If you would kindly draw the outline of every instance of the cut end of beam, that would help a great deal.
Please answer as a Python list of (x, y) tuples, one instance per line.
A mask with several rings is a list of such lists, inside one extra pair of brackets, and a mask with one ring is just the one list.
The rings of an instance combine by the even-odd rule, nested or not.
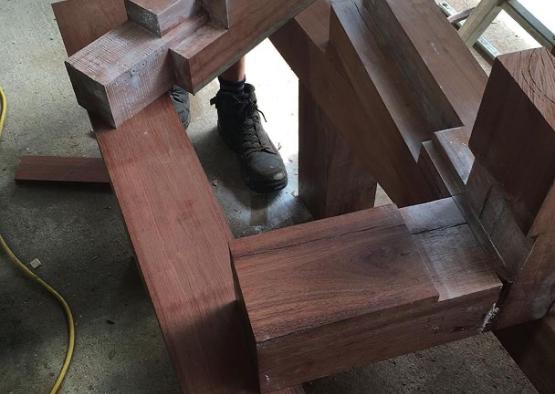
[(152, 39), (152, 35), (135, 23), (129, 22), (119, 28), (108, 33), (70, 58), (66, 64), (79, 104), (88, 110), (100, 116), (103, 121), (113, 127), (117, 127), (141, 111), (153, 101), (168, 91), (175, 82), (175, 78), (169, 53), (169, 48), (190, 37), (197, 30), (207, 22), (206, 15), (200, 14), (182, 23), (160, 39)]
[(165, 35), (168, 31), (177, 26), (188, 18), (196, 14), (199, 10), (199, 2), (195, 0), (126, 0), (125, 3), (129, 19), (142, 26), (159, 37)]
[(198, 92), (211, 78), (198, 79), (198, 76), (203, 74), (198, 72), (203, 65), (199, 59), (204, 59), (203, 52), (213, 43), (219, 38), (226, 33), (226, 30), (215, 26), (211, 24), (206, 24), (197, 30), (195, 35), (185, 40), (178, 46), (170, 50), (174, 66), (176, 79), (176, 83), (184, 88), (188, 91), (194, 94)]

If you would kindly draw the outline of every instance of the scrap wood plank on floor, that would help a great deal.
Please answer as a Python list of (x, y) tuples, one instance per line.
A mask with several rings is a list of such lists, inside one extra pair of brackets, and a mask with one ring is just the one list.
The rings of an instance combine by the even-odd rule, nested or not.
[(106, 167), (102, 159), (98, 158), (70, 157), (40, 156), (23, 156), (17, 168), (15, 178), (15, 182), (43, 182), (66, 183), (75, 183), (110, 184), (110, 179)]
[[(243, 333), (236, 309), (236, 301), (231, 270), (228, 243), (232, 236), (195, 152), (168, 97), (163, 96), (119, 129), (113, 130), (93, 121), (102, 153), (131, 238), (138, 262), (154, 306), (179, 381), (184, 392), (215, 392), (238, 393), (255, 392), (255, 372), (243, 340)], [(56, 4), (58, 21), (67, 27), (63, 33), (75, 45), (83, 47), (95, 38), (93, 33), (88, 36), (82, 32), (96, 32), (94, 27), (99, 10), (109, 13), (111, 8), (117, 10), (123, 0), (106, 3), (88, 0), (90, 4), (83, 14), (79, 12), (82, 5), (80, 0), (67, 0)], [(283, 393), (301, 393), (303, 388), (284, 389)]]

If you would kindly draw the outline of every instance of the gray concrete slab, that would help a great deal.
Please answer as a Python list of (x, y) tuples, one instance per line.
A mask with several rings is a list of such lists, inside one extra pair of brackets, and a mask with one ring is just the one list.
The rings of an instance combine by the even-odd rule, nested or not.
[[(37, 257), (44, 263), (37, 271), (64, 294), (74, 311), (77, 325), (76, 353), (62, 393), (178, 393), (178, 387), (153, 310), (138, 273), (115, 199), (109, 191), (89, 188), (14, 185), (13, 178), (19, 156), (26, 154), (81, 156), (100, 156), (85, 113), (77, 105), (62, 63), (66, 55), (50, 7), (51, 0), (0, 0), (0, 83), (8, 94), (10, 107), (7, 125), (0, 147), (0, 231), (25, 262)], [(277, 196), (265, 197), (249, 193), (241, 184), (236, 160), (215, 134), (215, 114), (207, 102), (218, 87), (214, 84), (203, 90), (193, 102), (193, 124), (189, 133), (237, 236), (309, 220), (308, 214), (296, 198), (296, 151), (297, 81), (267, 41), (249, 56), (249, 80), (257, 85), (261, 106), (269, 120), (266, 128), (281, 147), (292, 179), (291, 185)], [(479, 337), (394, 359), (307, 384), (310, 393), (371, 393), (420, 392), (533, 393), (533, 388), (492, 335)], [(64, 317), (58, 305), (43, 291), (20, 275), (8, 262), (5, 256), (0, 256), (0, 393), (46, 393), (57, 374), (65, 352), (66, 332)]]

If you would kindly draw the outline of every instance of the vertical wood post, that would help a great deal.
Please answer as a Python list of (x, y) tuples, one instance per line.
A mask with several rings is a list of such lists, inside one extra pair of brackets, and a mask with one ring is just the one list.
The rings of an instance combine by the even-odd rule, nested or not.
[(555, 299), (555, 74), (555, 58), (543, 48), (502, 56), (495, 62), (470, 142), (470, 146), (476, 158), (467, 189), (471, 203), (484, 228), (504, 262), (509, 286), (508, 296), (502, 304), (497, 324), (499, 328), (541, 318), (546, 315)]
[(327, 116), (316, 103), (308, 89), (299, 83), (299, 182), (300, 196), (316, 219), (335, 216), (355, 211), (373, 207), (377, 186), (377, 182), (356, 159), (349, 146), (331, 123)]

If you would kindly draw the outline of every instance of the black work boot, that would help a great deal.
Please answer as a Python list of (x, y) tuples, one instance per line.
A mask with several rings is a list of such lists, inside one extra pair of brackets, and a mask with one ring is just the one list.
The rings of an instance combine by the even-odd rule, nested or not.
[(221, 89), (211, 101), (211, 104), (216, 106), (218, 114), (218, 129), (221, 136), (231, 149), (235, 151), (239, 157), (245, 182), (250, 189), (259, 193), (267, 193), (283, 189), (288, 184), (287, 173), (282, 159), (278, 151), (269, 138), (261, 123), (260, 114), (265, 115), (258, 109), (254, 86), (244, 83), (240, 89), (233, 90)]

